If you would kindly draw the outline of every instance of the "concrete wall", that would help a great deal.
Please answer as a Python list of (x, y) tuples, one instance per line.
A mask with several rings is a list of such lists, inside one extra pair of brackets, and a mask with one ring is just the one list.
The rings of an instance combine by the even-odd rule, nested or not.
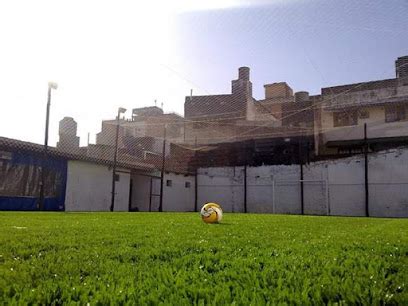
[(381, 154), (377, 154), (369, 157), (369, 183), (370, 205), (370, 215), (375, 216), (393, 217), (397, 216), (404, 217), (408, 217), (408, 150), (394, 150)]
[[(68, 161), (65, 207), (66, 211), (109, 211), (111, 199), (112, 170), (107, 166), (88, 162), (78, 161)], [(115, 211), (128, 211), (130, 178), (130, 174), (122, 171), (118, 170), (119, 179), (116, 183), (116, 188)]]
[[(364, 156), (356, 156), (351, 158), (312, 163), (303, 167), (304, 213), (311, 215), (365, 216)], [(395, 149), (370, 155), (368, 161), (369, 205), (369, 215), (375, 217), (408, 217), (408, 149)], [(247, 167), (247, 212), (268, 213), (300, 214), (301, 208), (300, 166), (296, 165), (280, 166)], [(218, 202), (226, 212), (242, 212), (244, 208), (244, 167), (226, 167), (224, 168), (203, 168), (198, 170), (198, 200), (199, 206), (207, 202)]]
[[(182, 174), (166, 173), (165, 172), (163, 188), (163, 211), (194, 211), (195, 199), (195, 180), (194, 176), (187, 176)], [(158, 211), (160, 203), (160, 187), (161, 181), (159, 176), (154, 177), (144, 175), (134, 174), (132, 177), (132, 193), (131, 206), (133, 210), (142, 211), (149, 211), (149, 205), (151, 210), (152, 211)], [(171, 181), (171, 186), (167, 186), (167, 180)], [(188, 181), (189, 187), (185, 185)]]
[(243, 188), (244, 180), (243, 171), (244, 171), (243, 167), (229, 167), (227, 168), (207, 168), (199, 169), (197, 178), (198, 182), (198, 205), (201, 209), (202, 205), (208, 202), (215, 202), (221, 204), (225, 212), (244, 212), (244, 204), (243, 197), (244, 193)]
[[(304, 213), (310, 215), (365, 216), (364, 156), (354, 156), (356, 157), (312, 163), (303, 167)], [(370, 217), (408, 217), (408, 149), (395, 149), (370, 155), (368, 160), (369, 204)], [(300, 165), (276, 165), (274, 166), (247, 167), (247, 211), (257, 213), (301, 214)], [(81, 161), (68, 161), (67, 184), (65, 206), (67, 211), (108, 211), (110, 206), (112, 172), (107, 166)], [(198, 209), (206, 202), (218, 202), (226, 212), (244, 212), (244, 167), (225, 167), (223, 168), (202, 168), (197, 171), (198, 191)], [(118, 171), (120, 178), (116, 185), (116, 194), (115, 211), (128, 211), (130, 178), (132, 178), (131, 208), (141, 211), (148, 211), (150, 202), (150, 189), (152, 192), (151, 211), (157, 211), (159, 206), (160, 178), (126, 173)], [(193, 211), (195, 202), (195, 177), (166, 172), (164, 180), (163, 211)], [(171, 186), (167, 186), (167, 180), (171, 180)]]
[(358, 216), (365, 216), (365, 196), (364, 173), (364, 159), (361, 157), (355, 158), (343, 159), (332, 162), (324, 163), (327, 168), (327, 174), (329, 181), (329, 192), (330, 214), (333, 215)]
[(300, 200), (299, 185), (298, 181), (300, 177), (300, 169), (298, 165), (291, 165), (287, 166), (275, 166), (247, 167), (247, 209), (249, 212), (282, 213), (293, 214), (300, 213)]
[[(165, 173), (164, 179), (163, 196), (163, 211), (194, 211), (195, 199), (195, 177), (181, 174)], [(171, 186), (167, 186), (167, 181), (171, 181)], [(186, 187), (186, 183), (189, 183), (189, 187)]]
[(132, 175), (132, 186), (131, 209), (133, 211), (149, 211), (151, 177), (143, 175)]

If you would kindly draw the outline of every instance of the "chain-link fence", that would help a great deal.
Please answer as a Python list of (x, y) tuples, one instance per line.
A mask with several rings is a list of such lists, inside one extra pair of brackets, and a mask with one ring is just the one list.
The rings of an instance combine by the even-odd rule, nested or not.
[[(78, 208), (86, 198), (78, 199), (78, 193), (85, 192), (80, 188), (93, 189), (103, 188), (105, 196), (97, 201), (105, 203), (99, 208), (115, 210), (115, 196), (121, 198), (120, 210), (133, 210), (162, 211), (164, 202), (177, 202), (165, 198), (166, 176), (170, 174), (184, 175), (185, 179), (180, 179), (180, 192), (191, 193), (193, 188), (197, 189), (193, 207), (208, 200), (196, 194), (218, 194), (214, 198), (226, 197), (224, 187), (231, 189), (232, 199), (224, 199), (229, 211), (251, 211), (246, 202), (235, 198), (253, 199), (258, 194), (266, 195), (254, 202), (260, 211), (282, 213), (330, 214), (328, 189), (337, 194), (336, 186), (329, 187), (326, 180), (307, 180), (301, 176), (295, 180), (266, 180), (246, 174), (233, 182), (221, 182), (216, 186), (191, 181), (201, 168), (216, 167), (241, 167), (246, 171), (247, 167), (270, 165), (304, 165), (313, 161), (333, 159), (358, 154), (368, 154), (408, 144), (408, 91), (407, 76), (404, 68), (408, 63), (408, 56), (397, 59), (396, 67), (399, 72), (397, 78), (334, 87), (322, 88), (320, 95), (310, 95), (306, 92), (294, 92), (285, 82), (265, 85), (265, 98), (256, 100), (253, 96), (249, 67), (239, 67), (237, 79), (231, 81), (231, 94), (195, 96), (191, 94), (185, 98), (183, 115), (172, 112), (165, 112), (158, 106), (135, 108), (128, 111), (120, 107), (115, 118), (101, 121), (101, 128), (94, 141), (81, 146), (77, 132), (78, 126), (74, 118), (64, 117), (59, 121), (58, 140), (55, 146), (48, 144), (48, 123), (52, 84), (49, 88), (45, 145), (36, 144), (8, 138), (0, 138), (1, 187), (2, 209), (43, 209), (64, 210), (66, 199), (74, 203), (72, 207)], [(106, 172), (93, 169), (90, 165), (106, 168)], [(19, 198), (19, 206), (13, 205), (13, 198)], [(367, 191), (367, 173), (363, 172)], [(75, 168), (73, 163), (83, 163)], [(145, 179), (135, 178), (144, 175)], [(181, 204), (189, 209), (190, 205)]]

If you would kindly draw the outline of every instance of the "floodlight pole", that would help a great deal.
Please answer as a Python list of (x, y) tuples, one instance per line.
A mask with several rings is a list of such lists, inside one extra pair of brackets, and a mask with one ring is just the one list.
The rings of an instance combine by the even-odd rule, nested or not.
[(116, 175), (117, 158), (118, 146), (119, 131), (120, 125), (120, 114), (125, 112), (127, 110), (123, 108), (119, 108), (118, 110), (116, 126), (115, 144), (114, 151), (113, 169), (112, 172), (112, 183), (111, 200), (110, 211), (112, 212), (114, 211), (115, 195)]
[(40, 185), (39, 206), (39, 210), (44, 210), (45, 188), (45, 163), (47, 159), (48, 151), (48, 146), (49, 124), (50, 107), (51, 103), (51, 89), (57, 89), (58, 85), (55, 83), (49, 82), (48, 85), (47, 101), (46, 112), (45, 133), (44, 142), (44, 155), (43, 160), (41, 166), (41, 181)]

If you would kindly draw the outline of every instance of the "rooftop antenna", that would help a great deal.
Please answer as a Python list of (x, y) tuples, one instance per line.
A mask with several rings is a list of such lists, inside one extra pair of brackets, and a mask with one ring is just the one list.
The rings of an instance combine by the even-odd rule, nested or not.
[(90, 140), (90, 134), (88, 131), (87, 138), (87, 146), (89, 146)]
[(154, 103), (156, 107), (157, 105), (157, 100), (155, 98)]
[(193, 89), (191, 89), (190, 92), (190, 103), (192, 101)]
[(162, 101), (161, 105), (162, 111), (163, 109), (164, 103)]

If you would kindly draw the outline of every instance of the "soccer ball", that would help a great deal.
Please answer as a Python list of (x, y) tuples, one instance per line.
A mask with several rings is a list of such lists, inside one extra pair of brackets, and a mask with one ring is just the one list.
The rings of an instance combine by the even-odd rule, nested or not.
[(222, 211), (221, 206), (215, 203), (206, 203), (202, 208), (200, 213), (203, 221), (206, 223), (219, 223), (222, 219)]

